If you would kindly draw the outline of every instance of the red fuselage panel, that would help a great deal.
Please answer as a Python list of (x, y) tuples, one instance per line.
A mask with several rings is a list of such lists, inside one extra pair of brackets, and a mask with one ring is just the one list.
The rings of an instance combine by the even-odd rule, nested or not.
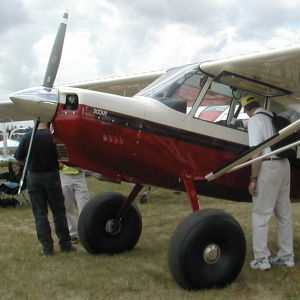
[(227, 141), (169, 126), (114, 112), (104, 111), (100, 109), (82, 105), (77, 111), (66, 111), (60, 107), (53, 123), (55, 128), (54, 135), (57, 143), (61, 143), (66, 146), (69, 162), (81, 168), (96, 172), (118, 181), (123, 180), (131, 182), (151, 185), (180, 190), (185, 190), (181, 179), (185, 176), (195, 179), (198, 192), (205, 195), (240, 201), (250, 201), (248, 192), (249, 168), (245, 168), (227, 175), (222, 176), (213, 182), (208, 183), (200, 179), (206, 175), (234, 159), (247, 148), (243, 145), (237, 144)]

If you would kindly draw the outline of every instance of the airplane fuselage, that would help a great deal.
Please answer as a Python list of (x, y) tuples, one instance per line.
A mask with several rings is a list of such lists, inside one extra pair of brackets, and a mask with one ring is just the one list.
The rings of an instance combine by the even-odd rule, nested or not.
[[(76, 90), (81, 102), (77, 110), (66, 110), (64, 102), (59, 104), (54, 120), (54, 134), (57, 144), (65, 145), (66, 152), (60, 158), (81, 168), (100, 173), (119, 182), (123, 180), (130, 182), (153, 185), (178, 190), (184, 190), (182, 179), (186, 177), (196, 180), (199, 193), (233, 200), (244, 201), (249, 200), (247, 189), (249, 171), (247, 168), (218, 179), (215, 183), (205, 183), (203, 179), (205, 175), (237, 157), (240, 153), (247, 149), (247, 135), (241, 131), (236, 134), (234, 130), (203, 121), (196, 120), (173, 110), (157, 101), (150, 99), (137, 99), (112, 95)], [(64, 101), (66, 93), (73, 93), (69, 88), (66, 92), (60, 91), (60, 97)]]

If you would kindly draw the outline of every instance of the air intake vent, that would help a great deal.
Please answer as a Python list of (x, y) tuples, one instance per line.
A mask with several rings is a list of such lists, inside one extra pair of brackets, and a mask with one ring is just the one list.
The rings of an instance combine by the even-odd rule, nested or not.
[(57, 144), (57, 150), (59, 158), (59, 159), (64, 160), (68, 160), (68, 156), (67, 151), (65, 145), (66, 144)]

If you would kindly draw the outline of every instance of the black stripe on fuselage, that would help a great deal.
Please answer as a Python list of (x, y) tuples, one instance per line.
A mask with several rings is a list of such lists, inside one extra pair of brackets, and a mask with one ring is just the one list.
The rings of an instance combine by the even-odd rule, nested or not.
[(187, 143), (215, 149), (228, 152), (235, 154), (240, 154), (248, 148), (247, 146), (230, 142), (220, 139), (197, 133), (190, 132), (185, 130), (172, 127), (166, 125), (153, 122), (130, 116), (119, 114), (112, 112), (108, 112), (106, 116), (95, 116), (95, 120), (108, 124), (112, 124), (130, 129), (161, 136), (169, 138)]

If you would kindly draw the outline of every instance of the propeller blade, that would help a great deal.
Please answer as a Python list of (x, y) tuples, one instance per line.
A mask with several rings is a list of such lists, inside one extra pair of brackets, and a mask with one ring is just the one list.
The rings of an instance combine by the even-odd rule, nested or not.
[(40, 122), (38, 119), (35, 119), (34, 126), (31, 136), (29, 146), (28, 151), (25, 162), (24, 167), (22, 174), (22, 175), (19, 186), (18, 193), (19, 195), (21, 192), (24, 181), (25, 176), (27, 169), (28, 162), (32, 146), (33, 139), (37, 129)]
[(51, 89), (55, 80), (59, 65), (62, 53), (63, 46), (66, 30), (68, 18), (68, 12), (65, 12), (62, 20), (59, 27), (55, 40), (49, 60), (46, 72), (44, 79), (43, 86)]

